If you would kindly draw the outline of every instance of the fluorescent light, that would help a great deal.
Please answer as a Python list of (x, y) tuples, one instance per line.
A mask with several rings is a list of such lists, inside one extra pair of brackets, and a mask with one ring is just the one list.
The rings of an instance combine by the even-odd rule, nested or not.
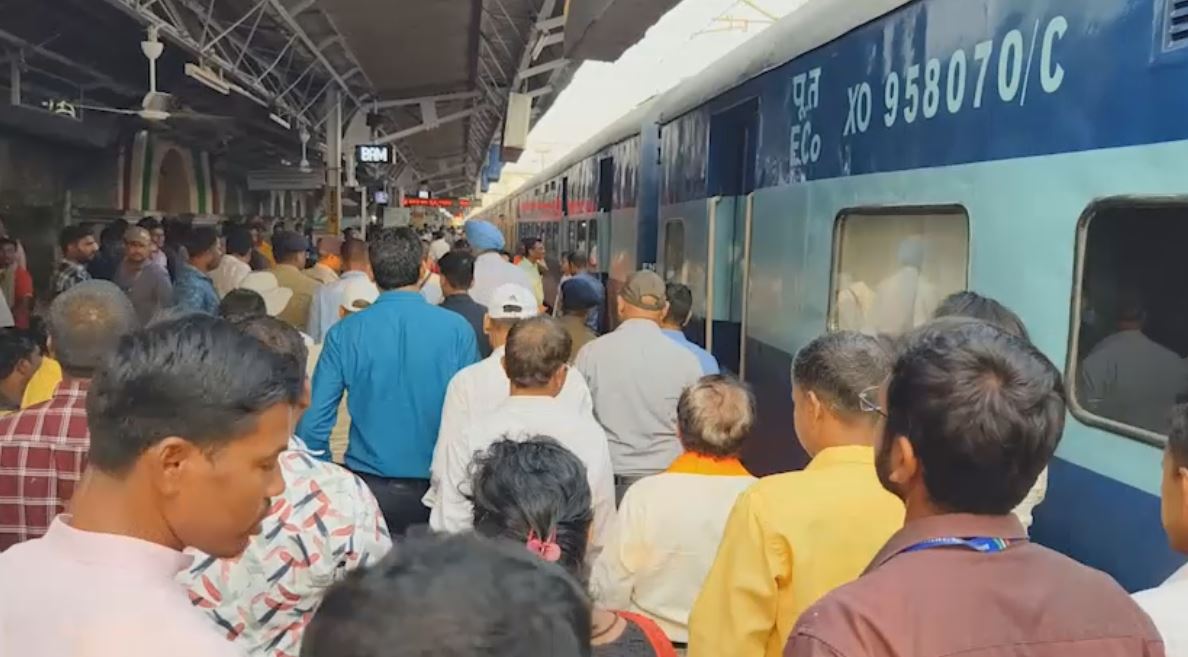
[(291, 123), (279, 115), (275, 113), (269, 113), (268, 118), (275, 123), (281, 127), (285, 129), (291, 129)]
[(185, 74), (189, 77), (197, 81), (207, 87), (217, 92), (228, 96), (232, 87), (219, 75), (209, 69), (199, 65), (191, 63), (187, 63), (184, 68)]

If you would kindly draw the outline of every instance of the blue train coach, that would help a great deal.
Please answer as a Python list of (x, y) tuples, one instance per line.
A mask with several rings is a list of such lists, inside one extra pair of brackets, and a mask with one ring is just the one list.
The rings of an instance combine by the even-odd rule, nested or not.
[(1172, 403), (1188, 391), (1188, 305), (1180, 301), (1188, 271), (1188, 0), (814, 0), (694, 78), (645, 104), (484, 214), (504, 216), (509, 235), (554, 234), (555, 249), (583, 248), (595, 255), (614, 289), (633, 268), (652, 267), (693, 287), (698, 301), (695, 337), (756, 388), (762, 420), (746, 464), (759, 475), (799, 467), (805, 461), (792, 438), (789, 365), (797, 349), (822, 331), (841, 328), (897, 333), (923, 322), (946, 294), (967, 288), (1001, 300), (1022, 316), (1036, 344), (1065, 371), (1071, 414), (1032, 533), (1036, 539), (1115, 576), (1131, 590), (1155, 585), (1181, 562), (1166, 546), (1159, 515), (1160, 456)]

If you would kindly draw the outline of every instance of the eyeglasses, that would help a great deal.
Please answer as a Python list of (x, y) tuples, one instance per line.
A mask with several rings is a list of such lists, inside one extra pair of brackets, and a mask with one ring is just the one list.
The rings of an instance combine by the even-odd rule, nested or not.
[(886, 418), (887, 414), (883, 408), (878, 404), (878, 398), (879, 386), (871, 386), (861, 391), (858, 395), (858, 399), (860, 403), (860, 408), (863, 412), (874, 413)]

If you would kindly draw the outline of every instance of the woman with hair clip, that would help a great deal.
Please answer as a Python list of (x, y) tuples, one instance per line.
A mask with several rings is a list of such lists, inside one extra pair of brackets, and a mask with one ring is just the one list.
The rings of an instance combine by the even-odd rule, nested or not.
[[(593, 515), (590, 490), (583, 464), (578, 458), (551, 438), (535, 437), (525, 442), (502, 440), (474, 459), (471, 500), (474, 507), (474, 529), (481, 535), (515, 541), (544, 560), (558, 564), (584, 585), (588, 582), (585, 558)], [(632, 613), (594, 608), (592, 616), (592, 644), (594, 657), (676, 657), (677, 653), (660, 628), (651, 620)]]

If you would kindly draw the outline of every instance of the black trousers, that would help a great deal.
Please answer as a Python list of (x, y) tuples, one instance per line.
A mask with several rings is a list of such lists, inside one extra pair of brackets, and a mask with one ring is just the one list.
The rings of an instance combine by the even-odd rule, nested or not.
[(616, 508), (621, 503), (624, 496), (629, 488), (644, 477), (641, 476), (623, 476), (615, 475), (614, 480), (616, 499)]
[(387, 478), (365, 473), (355, 472), (367, 485), (376, 498), (392, 538), (403, 537), (410, 527), (429, 523), (430, 509), (422, 504), (422, 499), (428, 490), (430, 482), (426, 479), (396, 478)]

